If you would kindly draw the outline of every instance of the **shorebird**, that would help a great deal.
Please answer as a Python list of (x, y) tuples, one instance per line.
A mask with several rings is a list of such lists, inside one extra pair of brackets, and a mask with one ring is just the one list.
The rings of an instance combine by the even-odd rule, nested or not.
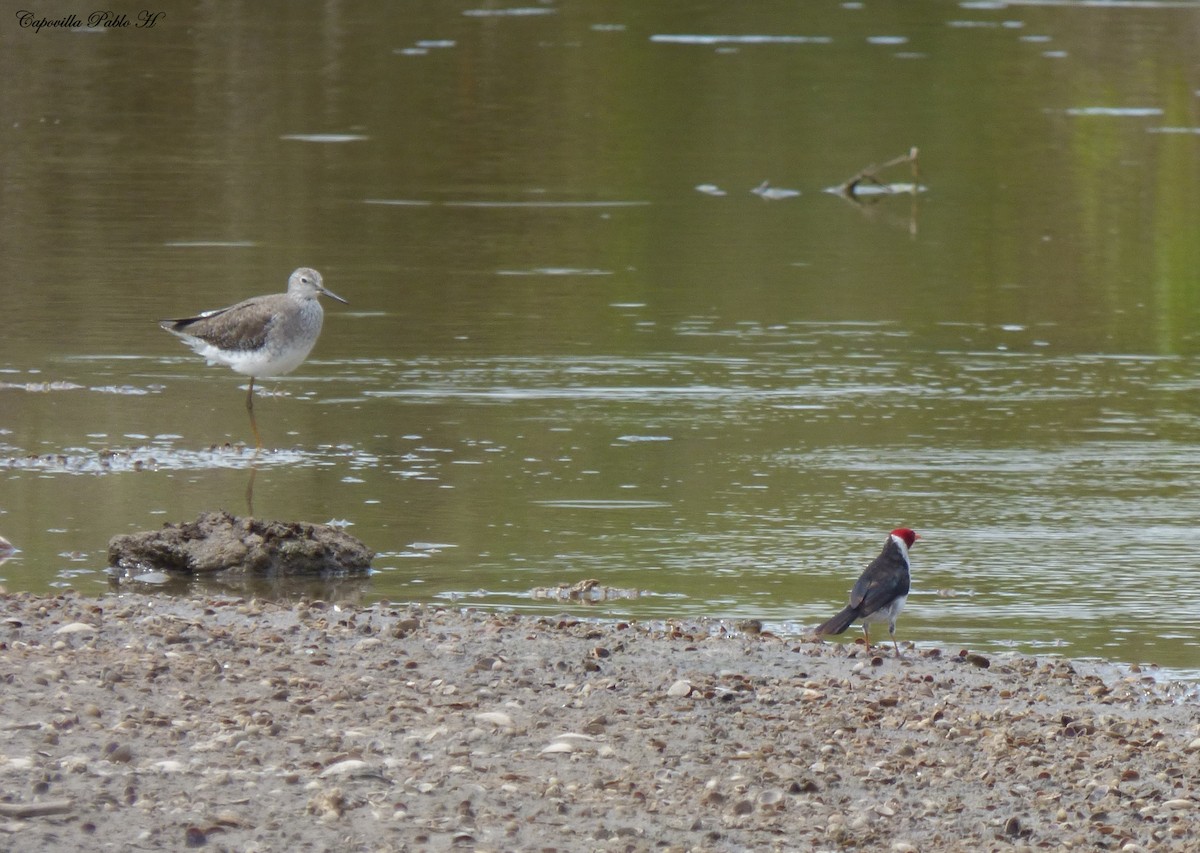
[(228, 307), (203, 312), (193, 317), (160, 321), (161, 328), (177, 336), (210, 364), (221, 364), (250, 377), (246, 405), (258, 450), (262, 446), (253, 411), (254, 378), (279, 376), (291, 372), (305, 360), (319, 336), (323, 322), (323, 310), (317, 296), (324, 295), (343, 303), (348, 301), (324, 288), (321, 275), (314, 269), (301, 267), (291, 274), (286, 292), (253, 297)]
[(903, 608), (910, 590), (910, 568), (908, 552), (920, 535), (908, 528), (898, 528), (891, 531), (882, 551), (864, 571), (853, 587), (847, 607), (815, 630), (818, 635), (841, 634), (856, 620), (861, 621), (867, 647), (870, 648), (869, 623), (886, 621), (898, 656), (901, 652), (895, 639), (896, 618)]

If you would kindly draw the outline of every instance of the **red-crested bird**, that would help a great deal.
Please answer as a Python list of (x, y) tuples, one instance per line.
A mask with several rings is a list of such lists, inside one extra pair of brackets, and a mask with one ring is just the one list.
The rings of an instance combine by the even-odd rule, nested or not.
[(910, 568), (908, 551), (920, 536), (909, 528), (898, 528), (891, 531), (882, 551), (863, 572), (852, 589), (848, 606), (816, 629), (818, 635), (841, 634), (856, 620), (861, 622), (867, 646), (870, 649), (869, 623), (886, 621), (898, 656), (900, 651), (895, 638), (896, 618), (904, 607), (910, 590)]

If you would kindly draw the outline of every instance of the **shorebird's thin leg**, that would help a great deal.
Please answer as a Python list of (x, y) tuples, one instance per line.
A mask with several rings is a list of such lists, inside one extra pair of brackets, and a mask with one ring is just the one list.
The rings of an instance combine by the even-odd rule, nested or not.
[(262, 444), (261, 437), (258, 430), (253, 409), (253, 399), (254, 377), (251, 376), (246, 401), (246, 407), (248, 411), (253, 433), (256, 440), (256, 452), (262, 449)]
[(869, 628), (867, 622), (863, 622), (862, 625), (866, 647), (869, 650), (871, 647), (869, 636)]
[(247, 510), (249, 518), (254, 516), (253, 501), (254, 484), (257, 472), (257, 450), (254, 458), (251, 463), (250, 476), (246, 492)]

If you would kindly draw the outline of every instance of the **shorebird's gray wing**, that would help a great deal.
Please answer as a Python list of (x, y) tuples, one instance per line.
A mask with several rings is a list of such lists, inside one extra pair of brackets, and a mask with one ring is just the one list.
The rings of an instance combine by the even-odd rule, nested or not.
[(273, 296), (255, 297), (232, 306), (205, 312), (195, 317), (161, 321), (160, 326), (170, 332), (197, 338), (215, 347), (231, 352), (263, 348), (278, 314), (273, 304)]

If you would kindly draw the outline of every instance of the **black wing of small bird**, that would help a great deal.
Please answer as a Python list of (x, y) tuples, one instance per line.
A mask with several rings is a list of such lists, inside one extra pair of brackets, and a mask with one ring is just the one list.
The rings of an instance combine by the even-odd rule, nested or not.
[(867, 615), (876, 611), (887, 605), (900, 596), (907, 595), (910, 589), (910, 576), (907, 563), (896, 542), (890, 536), (880, 555), (876, 557), (860, 577), (852, 589), (850, 600), (851, 605), (857, 607), (862, 615)]

